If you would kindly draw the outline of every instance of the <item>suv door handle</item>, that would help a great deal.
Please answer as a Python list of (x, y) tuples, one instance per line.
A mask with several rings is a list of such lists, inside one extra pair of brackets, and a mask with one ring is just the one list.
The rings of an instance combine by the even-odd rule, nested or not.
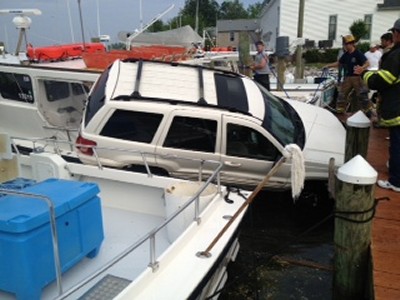
[(238, 163), (230, 161), (224, 161), (224, 164), (231, 167), (241, 167), (242, 164), (240, 163)]

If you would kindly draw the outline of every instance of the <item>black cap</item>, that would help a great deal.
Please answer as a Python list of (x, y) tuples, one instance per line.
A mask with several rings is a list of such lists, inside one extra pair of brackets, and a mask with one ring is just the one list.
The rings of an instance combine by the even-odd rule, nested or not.
[(255, 43), (256, 47), (258, 45), (264, 45), (264, 42), (260, 40)]
[(392, 31), (396, 30), (400, 31), (400, 19), (397, 19), (394, 24), (392, 28), (388, 29), (388, 31)]

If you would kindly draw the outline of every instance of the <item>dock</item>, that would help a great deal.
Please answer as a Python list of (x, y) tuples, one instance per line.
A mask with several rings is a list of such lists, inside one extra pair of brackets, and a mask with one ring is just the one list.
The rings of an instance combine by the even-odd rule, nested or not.
[[(375, 198), (377, 199), (388, 196), (389, 200), (379, 201), (377, 208), (372, 227), (372, 243), (371, 247), (373, 260), (373, 274), (375, 297), (376, 300), (389, 300), (400, 299), (400, 193), (383, 189), (377, 186), (375, 190)], [(367, 159), (370, 164), (378, 173), (378, 179), (388, 179), (388, 170), (386, 164), (388, 159), (389, 135), (387, 129), (379, 128), (371, 128), (370, 133)]]

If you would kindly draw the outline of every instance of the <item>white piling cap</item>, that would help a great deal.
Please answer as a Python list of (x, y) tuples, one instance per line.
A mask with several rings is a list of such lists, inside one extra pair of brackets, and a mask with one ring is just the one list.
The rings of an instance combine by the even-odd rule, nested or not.
[(337, 178), (342, 181), (347, 183), (358, 184), (362, 185), (362, 184), (366, 185), (375, 184), (377, 179), (378, 173), (361, 155), (357, 155), (350, 160), (338, 169)]
[(360, 110), (359, 111), (347, 119), (346, 124), (349, 126), (357, 128), (366, 128), (370, 127), (370, 124), (371, 122), (367, 116)]

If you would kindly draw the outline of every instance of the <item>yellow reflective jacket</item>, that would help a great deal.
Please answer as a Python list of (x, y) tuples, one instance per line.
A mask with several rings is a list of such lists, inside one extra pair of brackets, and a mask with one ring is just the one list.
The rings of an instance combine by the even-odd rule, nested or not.
[(377, 90), (381, 97), (382, 101), (380, 104), (381, 125), (389, 127), (392, 126), (400, 126), (400, 44), (396, 44), (390, 51), (384, 54), (381, 59), (381, 65), (379, 71), (368, 71), (363, 74), (363, 79), (370, 89)]

